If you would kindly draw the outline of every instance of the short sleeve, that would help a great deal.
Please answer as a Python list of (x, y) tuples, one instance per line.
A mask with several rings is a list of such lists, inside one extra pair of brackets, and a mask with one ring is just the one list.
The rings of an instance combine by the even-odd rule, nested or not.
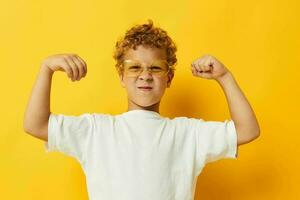
[(197, 159), (204, 164), (215, 161), (225, 158), (230, 158), (235, 159), (238, 157), (237, 136), (235, 126), (233, 120), (225, 120), (224, 122), (220, 121), (205, 121), (202, 119), (194, 119), (193, 122), (194, 122), (193, 126), (196, 139), (197, 147)]
[(66, 115), (60, 114), (55, 114), (51, 113), (49, 118), (48, 125), (48, 140), (45, 144), (46, 152), (57, 151), (76, 158), (79, 162), (83, 162), (85, 158), (86, 148), (91, 139), (93, 133), (95, 128), (95, 125), (93, 115), (88, 113), (77, 116)]

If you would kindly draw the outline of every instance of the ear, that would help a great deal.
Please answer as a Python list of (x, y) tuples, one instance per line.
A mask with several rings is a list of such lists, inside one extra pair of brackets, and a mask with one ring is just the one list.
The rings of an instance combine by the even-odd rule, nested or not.
[(174, 76), (174, 73), (168, 73), (168, 79), (167, 84), (167, 88), (169, 88), (171, 84), (172, 80)]
[(120, 82), (122, 87), (125, 88), (125, 84), (123, 78), (124, 78), (123, 74), (119, 74)]

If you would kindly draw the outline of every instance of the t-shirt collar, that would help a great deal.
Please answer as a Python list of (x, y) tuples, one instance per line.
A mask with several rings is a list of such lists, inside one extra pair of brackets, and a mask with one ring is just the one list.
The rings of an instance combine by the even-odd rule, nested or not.
[(139, 115), (146, 116), (160, 116), (160, 113), (153, 111), (147, 110), (137, 109), (133, 109), (135, 110), (130, 110), (126, 112), (123, 113), (123, 115), (137, 115), (141, 116)]

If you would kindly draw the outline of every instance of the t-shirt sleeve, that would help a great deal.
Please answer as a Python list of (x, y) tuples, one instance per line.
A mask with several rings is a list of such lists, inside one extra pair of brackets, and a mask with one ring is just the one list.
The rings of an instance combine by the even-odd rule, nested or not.
[(93, 115), (88, 113), (77, 116), (58, 114), (51, 113), (49, 118), (48, 125), (48, 140), (45, 144), (46, 152), (57, 151), (76, 158), (79, 162), (83, 162), (85, 158), (86, 148), (91, 139), (93, 133), (95, 128), (94, 118)]
[(205, 164), (211, 162), (219, 160), (219, 159), (228, 158), (236, 159), (238, 157), (237, 136), (235, 126), (233, 120), (225, 120), (224, 122), (220, 121), (205, 121), (202, 119), (193, 119), (194, 124), (193, 125), (196, 141), (197, 151), (198, 155), (197, 156), (198, 160)]

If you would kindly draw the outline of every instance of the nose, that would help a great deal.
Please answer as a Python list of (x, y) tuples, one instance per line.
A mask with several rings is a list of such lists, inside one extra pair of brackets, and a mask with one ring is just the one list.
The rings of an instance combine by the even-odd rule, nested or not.
[(147, 69), (145, 67), (139, 76), (140, 79), (152, 79), (153, 78), (151, 72)]

